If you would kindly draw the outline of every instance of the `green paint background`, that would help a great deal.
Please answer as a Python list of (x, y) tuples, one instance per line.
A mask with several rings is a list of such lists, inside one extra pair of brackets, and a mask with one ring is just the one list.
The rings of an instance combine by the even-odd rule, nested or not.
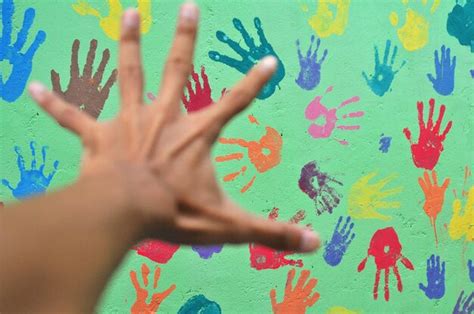
[[(195, 60), (196, 65), (205, 65), (215, 100), (219, 97), (221, 88), (232, 86), (243, 74), (210, 60), (207, 55), (210, 49), (231, 55), (233, 51), (215, 38), (215, 31), (222, 30), (235, 40), (240, 40), (240, 35), (233, 27), (231, 18), (238, 17), (254, 37), (253, 17), (260, 16), (266, 36), (285, 65), (286, 75), (275, 94), (266, 100), (258, 100), (226, 128), (223, 135), (257, 139), (262, 135), (264, 125), (270, 125), (283, 134), (282, 164), (258, 177), (253, 187), (245, 195), (238, 192), (244, 181), (223, 185), (227, 192), (243, 206), (264, 217), (273, 206), (281, 208), (280, 219), (287, 220), (299, 209), (305, 209), (308, 214), (304, 223), (311, 223), (325, 240), (331, 237), (338, 216), (347, 214), (347, 197), (350, 186), (361, 176), (372, 171), (379, 172), (378, 179), (396, 172), (399, 176), (390, 186), (403, 186), (405, 191), (392, 199), (401, 201), (401, 208), (385, 211), (393, 216), (392, 221), (356, 220), (355, 231), (357, 235), (339, 267), (330, 267), (324, 261), (321, 253), (297, 256), (319, 281), (316, 289), (322, 297), (308, 312), (324, 312), (332, 306), (341, 306), (365, 312), (451, 312), (461, 290), (473, 291), (473, 284), (469, 282), (466, 264), (468, 256), (473, 256), (472, 244), (450, 240), (443, 225), (449, 222), (452, 213), (453, 189), (462, 189), (464, 165), (473, 165), (473, 83), (468, 70), (472, 68), (474, 55), (446, 33), (446, 18), (456, 1), (444, 0), (433, 15), (419, 2), (409, 4), (412, 8), (424, 12), (430, 21), (430, 41), (424, 48), (410, 53), (403, 49), (388, 18), (391, 11), (399, 12), (401, 24), (404, 20), (404, 7), (400, 1), (383, 0), (373, 1), (352, 0), (348, 25), (343, 35), (323, 39), (321, 47), (330, 51), (323, 66), (321, 84), (313, 91), (303, 91), (294, 83), (299, 70), (295, 41), (299, 37), (305, 51), (313, 31), (307, 23), (307, 14), (315, 12), (315, 1), (308, 1), (310, 13), (302, 12), (297, 1), (207, 1), (198, 1), (201, 8), (201, 22)], [(177, 289), (161, 304), (160, 311), (174, 313), (192, 295), (201, 294), (219, 303), (224, 313), (271, 313), (269, 290), (277, 287), (277, 296), (281, 301), (288, 268), (258, 271), (250, 267), (248, 245), (228, 246), (208, 260), (202, 260), (189, 247), (181, 247), (168, 264), (162, 266), (159, 292), (175, 282)], [(26, 92), (15, 102), (0, 105), (0, 176), (16, 183), (19, 175), (13, 145), (21, 146), (29, 163), (28, 143), (31, 139), (49, 147), (46, 171), (50, 170), (54, 159), (60, 160), (59, 170), (52, 182), (52, 190), (72, 182), (78, 174), (81, 150), (79, 140), (64, 131), (38, 109)], [(77, 15), (70, 6), (74, 1), (44, 0), (16, 0), (15, 20), (16, 33), (23, 20), (23, 12), (28, 7), (36, 8), (36, 18), (29, 36), (28, 46), (37, 30), (43, 29), (48, 37), (35, 56), (31, 80), (40, 80), (50, 86), (50, 69), (60, 72), (63, 86), (68, 83), (71, 47), (74, 38), (81, 40), (80, 64), (82, 68), (91, 38), (99, 41), (97, 56), (105, 48), (110, 48), (113, 61), (117, 56), (117, 43), (105, 36), (94, 17)], [(443, 209), (438, 218), (439, 247), (435, 248), (433, 231), (422, 208), (423, 195), (416, 179), (423, 173), (413, 165), (408, 144), (402, 133), (403, 128), (409, 126), (414, 137), (418, 136), (416, 101), (423, 100), (427, 104), (429, 97), (435, 97), (437, 104), (446, 103), (447, 110), (443, 127), (451, 119), (454, 125), (444, 144), (445, 149), (436, 168), (439, 178), (451, 177)], [(403, 293), (397, 292), (394, 274), (390, 274), (390, 302), (372, 299), (372, 289), (375, 271), (374, 260), (370, 259), (364, 272), (357, 273), (356, 268), (361, 259), (365, 257), (370, 239), (375, 231), (389, 226), (395, 227), (403, 247), (403, 254), (413, 262), (416, 271), (409, 271), (399, 264), (404, 287)], [(333, 106), (356, 94), (362, 100), (345, 111), (364, 110), (366, 115), (358, 121), (362, 130), (355, 132), (334, 131), (334, 136), (346, 138), (351, 144), (345, 147), (330, 139), (313, 140), (306, 132), (308, 124), (304, 116), (305, 107), (317, 95), (321, 95), (329, 85), (335, 85), (334, 92), (324, 97), (325, 104)], [(174, 30), (175, 19), (179, 1), (153, 1), (153, 24), (149, 33), (143, 37), (143, 58), (146, 74), (146, 91), (155, 91)], [(312, 203), (299, 189), (297, 183), (302, 165), (315, 159), (323, 169), (343, 182), (342, 201), (333, 214), (315, 215)], [(98, 308), (99, 312), (128, 312), (136, 297), (129, 277), (129, 270), (139, 270), (143, 261), (153, 269), (157, 265), (132, 251), (127, 256), (109, 284)], [(387, 38), (400, 47), (395, 68), (405, 59), (408, 63), (396, 76), (391, 91), (381, 98), (372, 93), (361, 76), (363, 70), (373, 73), (373, 45), (377, 45), (382, 53)], [(455, 92), (447, 97), (436, 95), (425, 73), (434, 73), (433, 52), (445, 43), (457, 57)], [(433, 253), (439, 254), (446, 262), (446, 294), (440, 301), (431, 301), (417, 288), (420, 282), (426, 283), (426, 259)], [(108, 120), (117, 112), (118, 92), (115, 84), (99, 120)], [(378, 152), (378, 141), (382, 133), (394, 137), (388, 154)], [(219, 178), (237, 168), (241, 163), (217, 164)], [(249, 124), (246, 117), (250, 112), (260, 120), (262, 128)], [(0, 186), (0, 200), (13, 201), (9, 190)], [(232, 147), (217, 146), (213, 149), (216, 155), (234, 151)], [(107, 7), (105, 1), (95, 1), (94, 5), (105, 14)], [(124, 7), (134, 5), (135, 1), (123, 0)], [(71, 269), (71, 276), (81, 276), (77, 269)], [(113, 70), (109, 63), (104, 79)], [(383, 289), (383, 277), (379, 292)]]

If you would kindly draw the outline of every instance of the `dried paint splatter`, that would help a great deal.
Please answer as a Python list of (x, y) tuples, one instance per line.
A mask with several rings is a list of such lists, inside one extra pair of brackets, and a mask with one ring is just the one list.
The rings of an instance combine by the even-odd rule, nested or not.
[(392, 137), (388, 136), (384, 136), (384, 134), (382, 134), (380, 139), (379, 142), (379, 151), (381, 151), (383, 153), (387, 153), (390, 147), (392, 139)]

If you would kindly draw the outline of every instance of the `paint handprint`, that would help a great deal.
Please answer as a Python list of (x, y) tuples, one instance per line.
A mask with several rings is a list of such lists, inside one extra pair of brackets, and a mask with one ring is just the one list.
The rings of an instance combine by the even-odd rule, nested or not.
[(24, 13), (23, 25), (17, 35), (16, 43), (12, 43), (13, 17), (15, 9), (13, 0), (3, 0), (0, 11), (2, 15), (2, 34), (0, 38), (0, 63), (7, 60), (11, 66), (11, 72), (8, 77), (4, 76), (7, 73), (0, 73), (0, 98), (8, 102), (12, 102), (16, 100), (22, 95), (32, 70), (32, 62), (35, 54), (40, 45), (45, 41), (46, 36), (45, 32), (41, 30), (37, 32), (35, 38), (28, 49), (23, 53), (21, 52), (26, 42), (35, 17), (35, 10), (29, 7)]
[(314, 52), (312, 52), (312, 48), (315, 38), (314, 34), (311, 37), (311, 43), (305, 56), (302, 55), (300, 44), (299, 40), (296, 41), (298, 57), (299, 58), (300, 70), (298, 77), (295, 81), (302, 88), (306, 90), (311, 90), (315, 88), (319, 85), (321, 78), (321, 67), (328, 53), (327, 49), (324, 50), (323, 55), (319, 61), (317, 59), (321, 41), (318, 37)]
[(270, 296), (272, 308), (274, 314), (302, 314), (306, 313), (308, 307), (312, 307), (319, 299), (321, 295), (317, 292), (313, 293), (318, 281), (316, 278), (312, 278), (306, 283), (310, 274), (310, 270), (302, 270), (299, 278), (294, 288), (292, 285), (296, 270), (292, 269), (288, 272), (284, 295), (282, 302), (278, 303), (276, 299), (276, 290), (272, 289), (270, 292)]
[(316, 210), (316, 214), (320, 215), (325, 212), (332, 214), (333, 210), (339, 205), (342, 195), (332, 186), (341, 186), (344, 184), (334, 178), (327, 173), (321, 171), (315, 160), (311, 161), (303, 166), (298, 183), (301, 190), (314, 202)]
[[(291, 251), (278, 251), (258, 244), (250, 243), (249, 245), (250, 257), (250, 261), (251, 267), (258, 270), (269, 269), (277, 269), (283, 266), (291, 265), (292, 266), (302, 267), (303, 263), (301, 259), (295, 260), (290, 259), (286, 259), (286, 255), (287, 256), (295, 253)], [(299, 210), (290, 220), (291, 223), (298, 223), (305, 218), (305, 210)], [(279, 208), (273, 208), (269, 214), (268, 218), (271, 220), (276, 220), (279, 215)]]
[[(248, 159), (258, 173), (264, 173), (278, 165), (281, 160), (282, 139), (280, 134), (273, 128), (269, 126), (265, 126), (266, 132), (258, 141), (249, 141), (238, 138), (221, 138), (218, 140), (221, 144), (236, 145), (247, 149)], [(227, 162), (235, 160), (241, 160), (244, 156), (244, 154), (239, 152), (226, 155), (219, 156), (215, 158), (216, 162)], [(234, 181), (238, 176), (244, 176), (247, 170), (247, 166), (242, 166), (240, 170), (229, 174), (223, 178), (224, 182)], [(250, 180), (240, 189), (241, 193), (245, 193), (253, 184), (258, 174), (254, 174)], [(250, 115), (248, 117), (250, 124), (260, 125), (254, 116)]]
[(473, 260), (469, 259), (471, 260), (468, 260), (468, 266), (467, 264), (468, 268), (469, 276), (471, 282), (474, 282), (474, 265)]
[(411, 136), (411, 132), (408, 128), (404, 128), (403, 131), (411, 146), (411, 150), (413, 161), (416, 167), (431, 170), (435, 167), (439, 159), (441, 152), (444, 150), (443, 143), (452, 126), (452, 121), (449, 121), (442, 134), (439, 134), (441, 125), (444, 115), (446, 109), (444, 104), (441, 105), (438, 118), (435, 125), (433, 122), (433, 117), (435, 101), (432, 97), (429, 101), (429, 115), (426, 126), (423, 117), (423, 111), (424, 105), (422, 101), (417, 101), (418, 119), (420, 132), (418, 140), (418, 143), (413, 143)]
[(387, 197), (399, 194), (404, 189), (401, 187), (397, 187), (389, 189), (383, 190), (385, 186), (396, 178), (396, 175), (391, 175), (384, 178), (375, 183), (370, 184), (369, 181), (377, 175), (377, 172), (372, 172), (358, 179), (352, 186), (349, 192), (348, 203), (348, 213), (352, 218), (359, 219), (378, 219), (386, 221), (390, 220), (392, 216), (384, 215), (378, 211), (382, 209), (395, 208), (400, 208), (400, 203), (396, 201), (389, 201), (385, 200)]
[[(316, 14), (308, 19), (309, 24), (319, 37), (323, 38), (328, 37), (334, 34), (339, 35), (343, 34), (347, 25), (349, 17), (349, 8), (351, 0), (318, 0)], [(308, 11), (307, 5), (305, 6), (303, 11)]]
[(341, 261), (348, 248), (355, 236), (352, 230), (354, 226), (354, 222), (351, 222), (350, 217), (347, 217), (345, 223), (340, 231), (339, 228), (343, 218), (343, 216), (340, 216), (337, 223), (330, 241), (325, 247), (325, 251), (323, 256), (325, 261), (331, 266), (337, 266)]
[[(194, 82), (195, 86), (193, 91), (191, 79), (190, 81), (189, 79), (186, 85), (188, 93), (188, 97), (183, 93), (182, 97), (182, 101), (184, 106), (188, 113), (196, 111), (205, 108), (214, 103), (214, 101), (212, 98), (212, 92), (211, 88), (209, 84), (208, 76), (206, 75), (204, 66), (201, 66), (201, 71), (202, 87), (199, 79), (199, 75), (195, 71), (193, 65), (191, 73), (191, 76)], [(224, 88), (221, 93), (221, 96), (225, 95), (226, 89)]]
[(383, 153), (387, 153), (390, 147), (392, 139), (392, 137), (388, 136), (384, 136), (384, 134), (381, 134), (381, 138), (379, 140), (379, 151), (381, 151)]
[[(338, 115), (338, 110), (348, 105), (358, 102), (360, 98), (358, 96), (354, 96), (341, 102), (339, 106), (336, 108), (329, 109), (321, 103), (323, 96), (316, 96), (314, 100), (309, 103), (305, 110), (305, 115), (306, 119), (313, 121), (308, 128), (308, 132), (312, 137), (317, 139), (330, 137), (335, 128), (342, 130), (349, 130), (351, 131), (360, 129), (360, 125), (337, 125), (340, 118)], [(364, 113), (363, 111), (358, 111), (356, 112), (352, 112), (342, 115), (342, 119), (363, 117)], [(341, 145), (346, 145), (349, 143), (344, 139), (336, 139)], [(325, 122), (323, 126), (315, 123), (319, 119), (324, 118)], [(326, 89), (325, 95), (333, 91), (333, 86), (331, 86)]]
[(198, 314), (221, 314), (221, 308), (218, 303), (207, 299), (204, 295), (200, 294), (194, 296), (187, 300), (185, 304), (178, 309), (178, 314), (190, 314), (194, 313)]
[(79, 72), (78, 54), (80, 43), (77, 39), (73, 41), (71, 59), (70, 76), (69, 83), (66, 90), (62, 90), (59, 73), (51, 69), (51, 79), (54, 92), (58, 93), (65, 100), (69, 103), (74, 105), (84, 110), (91, 116), (97, 120), (109, 95), (110, 90), (117, 78), (117, 70), (114, 69), (103, 87), (101, 85), (103, 75), (110, 57), (109, 48), (103, 51), (102, 59), (96, 72), (92, 77), (94, 60), (97, 47), (97, 40), (91, 40), (86, 62), (83, 71), (82, 76)]
[(445, 262), (440, 263), (440, 257), (438, 256), (432, 255), (427, 261), (427, 269), (426, 273), (427, 279), (427, 287), (422, 283), (419, 284), (419, 289), (422, 290), (429, 299), (440, 299), (444, 296), (445, 292)]
[(365, 71), (361, 73), (365, 79), (367, 84), (374, 93), (379, 96), (383, 96), (389, 89), (392, 83), (395, 76), (401, 69), (405, 65), (406, 61), (403, 61), (397, 71), (393, 69), (394, 62), (396, 57), (398, 48), (395, 44), (392, 55), (390, 61), (389, 65), (388, 60), (390, 53), (391, 41), (387, 40), (383, 59), (383, 63), (380, 63), (379, 53), (377, 46), (374, 47), (375, 53), (374, 60), (375, 58), (375, 63), (374, 72), (369, 79)]
[(464, 6), (462, 6), (460, 1), (456, 1), (456, 4), (448, 15), (447, 26), (447, 30), (450, 35), (458, 39), (459, 43), (470, 48), (471, 52), (474, 52), (474, 30), (471, 25), (474, 25), (474, 1), (470, 0), (464, 0)]
[[(414, 51), (423, 48), (428, 43), (429, 37), (429, 31), (430, 25), (427, 19), (420, 13), (410, 8), (407, 8), (405, 18), (405, 24), (397, 29), (397, 35), (403, 46), (408, 51)], [(393, 27), (398, 27), (399, 17), (396, 12), (391, 12), (389, 19)], [(440, 0), (432, 0), (432, 4), (430, 8), (430, 13), (433, 14), (437, 9), (440, 3)], [(408, 5), (409, 0), (402, 0), (403, 5)], [(427, 4), (428, 0), (422, 0), (423, 5)]]
[[(124, 11), (120, 0), (108, 0), (109, 12), (107, 16), (102, 16), (97, 9), (93, 7), (87, 0), (77, 0), (77, 3), (73, 4), (72, 7), (74, 11), (83, 16), (87, 16), (90, 15), (96, 17), (99, 21), (99, 25), (108, 37), (114, 40), (118, 40), (120, 33), (120, 22)], [(138, 4), (138, 9), (140, 16), (140, 30), (142, 34), (147, 34), (152, 24), (151, 9), (151, 0), (137, 0)]]
[(469, 294), (471, 295), (464, 297), (464, 289), (460, 294), (458, 298), (454, 309), (453, 310), (453, 314), (472, 314), (474, 311), (474, 291)]
[(240, 44), (230, 38), (222, 31), (217, 31), (216, 36), (219, 41), (225, 43), (241, 57), (241, 61), (225, 55), (223, 55), (216, 51), (209, 51), (208, 55), (212, 60), (223, 63), (231, 67), (244, 74), (245, 74), (261, 59), (266, 56), (271, 55), (276, 57), (278, 61), (278, 65), (276, 71), (270, 80), (262, 89), (257, 97), (259, 99), (265, 99), (271, 96), (275, 91), (275, 89), (285, 76), (285, 69), (283, 64), (271, 45), (267, 40), (265, 36), (261, 21), (257, 16), (254, 20), (254, 24), (260, 41), (260, 46), (256, 46), (254, 39), (249, 34), (239, 19), (235, 18), (233, 20), (234, 27), (240, 32), (249, 50), (246, 50), (240, 46)]
[(438, 50), (435, 50), (434, 54), (435, 60), (434, 59), (435, 66), (436, 78), (430, 73), (426, 75), (433, 85), (433, 87), (437, 93), (444, 96), (449, 95), (453, 92), (454, 88), (454, 84), (456, 61), (456, 55), (451, 60), (450, 53), (450, 48), (446, 48), (444, 45), (441, 48), (441, 58), (439, 58)]
[(222, 251), (223, 245), (208, 245), (204, 246), (192, 246), (192, 250), (198, 253), (199, 256), (203, 259), (207, 259), (211, 258), (214, 253), (219, 253)]
[(431, 182), (428, 171), (424, 171), (424, 178), (419, 177), (418, 180), (420, 186), (424, 193), (425, 197), (425, 201), (423, 207), (426, 214), (429, 218), (434, 231), (436, 246), (438, 242), (436, 226), (436, 220), (438, 215), (441, 211), (443, 206), (445, 194), (447, 188), (449, 184), (450, 180), (449, 178), (445, 179), (441, 187), (438, 183), (436, 171), (432, 170), (432, 176), (433, 182)]
[(466, 241), (474, 241), (474, 223), (473, 225), (474, 217), (474, 185), (469, 190), (466, 203), (462, 210), (462, 202), (460, 198), (456, 198), (453, 202), (453, 213), (450, 221), (448, 227), (448, 232), (451, 239), (456, 240), (460, 239), (464, 236), (466, 239)]
[[(141, 272), (143, 283), (143, 287), (139, 282), (135, 271), (130, 271), (130, 277), (133, 285), (136, 291), (136, 299), (134, 303), (131, 308), (131, 313), (135, 314), (154, 313), (158, 311), (159, 307), (164, 300), (175, 290), (176, 286), (175, 284), (171, 285), (169, 288), (162, 292), (154, 292), (149, 299), (148, 284), (149, 286), (149, 276), (150, 270), (144, 262), (141, 267)], [(160, 277), (161, 271), (160, 267), (156, 267), (153, 278), (153, 291), (156, 291)], [(148, 304), (148, 299), (151, 301)]]
[(148, 258), (153, 261), (157, 263), (164, 264), (168, 262), (173, 256), (179, 248), (180, 246), (176, 244), (166, 242), (152, 239), (148, 239), (150, 240), (145, 240), (141, 242), (133, 248), (140, 255)]
[(36, 143), (31, 140), (30, 145), (32, 159), (30, 169), (27, 169), (25, 165), (25, 161), (20, 148), (21, 147), (15, 146), (14, 150), (17, 156), (17, 163), (20, 174), (20, 180), (14, 188), (7, 179), (2, 179), (2, 184), (7, 187), (12, 191), (12, 195), (17, 199), (21, 199), (44, 193), (46, 191), (58, 169), (59, 161), (54, 161), (53, 166), (53, 170), (47, 175), (45, 174), (46, 154), (47, 146), (41, 147), (42, 162), (39, 167), (37, 167), (36, 152)]

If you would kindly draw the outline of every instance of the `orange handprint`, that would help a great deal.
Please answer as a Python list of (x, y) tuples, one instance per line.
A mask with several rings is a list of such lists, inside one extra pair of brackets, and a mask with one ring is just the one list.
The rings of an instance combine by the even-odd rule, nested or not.
[[(138, 281), (136, 271), (130, 271), (130, 277), (136, 291), (137, 298), (135, 302), (131, 308), (131, 313), (139, 313), (141, 314), (156, 313), (160, 305), (167, 296), (173, 292), (176, 287), (175, 284), (171, 285), (169, 288), (162, 292), (157, 292), (152, 295), (150, 303), (147, 303), (149, 292), (147, 289), (148, 287), (148, 278), (150, 270), (145, 263), (141, 265), (141, 270), (144, 287), (141, 287)], [(159, 281), (161, 269), (157, 267), (154, 273), (153, 289), (157, 289), (158, 279)]]
[(283, 300), (281, 303), (277, 303), (276, 298), (276, 290), (272, 289), (270, 292), (270, 297), (274, 314), (302, 314), (306, 313), (306, 309), (313, 306), (320, 298), (320, 294), (317, 292), (312, 293), (317, 283), (317, 278), (312, 278), (305, 284), (310, 274), (310, 270), (302, 270), (300, 277), (297, 282), (296, 286), (292, 290), (292, 284), (295, 274), (295, 269), (291, 269), (288, 273)]
[(423, 191), (425, 196), (425, 200), (423, 208), (426, 214), (429, 218), (434, 230), (436, 244), (437, 246), (438, 242), (436, 227), (436, 221), (437, 215), (441, 212), (444, 201), (445, 193), (450, 181), (450, 178), (445, 179), (441, 187), (438, 184), (437, 175), (435, 170), (432, 170), (432, 176), (433, 182), (431, 182), (428, 171), (424, 171), (424, 178), (419, 177), (418, 180), (420, 186)]
[[(281, 159), (282, 139), (280, 134), (273, 128), (269, 126), (265, 126), (266, 132), (258, 141), (247, 141), (243, 139), (235, 138), (220, 138), (218, 142), (225, 144), (238, 145), (247, 149), (248, 158), (257, 171), (259, 173), (263, 173), (273, 168), (280, 163)], [(245, 155), (239, 152), (226, 155), (219, 156), (214, 159), (218, 162), (225, 162), (233, 160), (241, 160)], [(231, 173), (224, 176), (223, 180), (227, 182), (235, 180), (239, 175), (244, 175), (247, 169), (247, 166), (243, 165), (240, 170)], [(257, 174), (254, 174), (250, 180), (240, 189), (241, 193), (246, 192), (253, 184), (256, 178)], [(248, 118), (250, 123), (260, 125), (253, 115), (249, 115)]]

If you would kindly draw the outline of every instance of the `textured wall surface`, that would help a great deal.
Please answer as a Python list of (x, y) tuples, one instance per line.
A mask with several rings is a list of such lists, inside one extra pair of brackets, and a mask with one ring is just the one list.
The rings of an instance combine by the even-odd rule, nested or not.
[[(414, 312), (425, 313), (474, 313), (474, 247), (474, 182), (470, 169), (474, 164), (474, 0), (320, 0), (316, 1), (264, 0), (219, 1), (200, 0), (201, 21), (194, 67), (200, 86), (196, 87), (193, 78), (183, 100), (183, 111), (193, 112), (220, 98), (223, 88), (231, 88), (262, 55), (273, 54), (279, 58), (279, 70), (259, 95), (257, 101), (228, 126), (214, 149), (216, 171), (226, 191), (240, 204), (260, 216), (307, 225), (318, 231), (325, 242), (319, 253), (307, 255), (278, 252), (256, 245), (200, 247), (175, 246), (155, 241), (144, 242), (131, 249), (108, 285), (97, 311), (105, 313), (139, 311), (171, 313), (347, 313)], [(127, 6), (138, 6), (142, 15), (142, 48), (148, 98), (153, 98), (172, 38), (179, 2), (168, 0), (139, 1), (3, 0), (0, 52), (0, 200), (6, 203), (64, 186), (78, 177), (81, 149), (79, 141), (57, 125), (34, 105), (24, 88), (27, 81), (40, 80), (100, 120), (107, 120), (118, 111), (118, 91), (114, 71), (117, 54), (118, 16)], [(97, 47), (96, 58), (86, 56), (92, 39)], [(285, 292), (286, 278), (294, 276), (292, 289)], [(110, 60), (105, 68), (98, 64), (110, 54)], [(94, 63), (92, 71), (83, 68), (87, 60)], [(78, 60), (79, 68), (71, 67), (71, 57)], [(161, 272), (156, 288), (153, 277)], [(21, 30), (24, 19), (31, 27)], [(82, 276), (74, 268), (70, 276)], [(34, 150), (37, 163), (32, 164)]]

